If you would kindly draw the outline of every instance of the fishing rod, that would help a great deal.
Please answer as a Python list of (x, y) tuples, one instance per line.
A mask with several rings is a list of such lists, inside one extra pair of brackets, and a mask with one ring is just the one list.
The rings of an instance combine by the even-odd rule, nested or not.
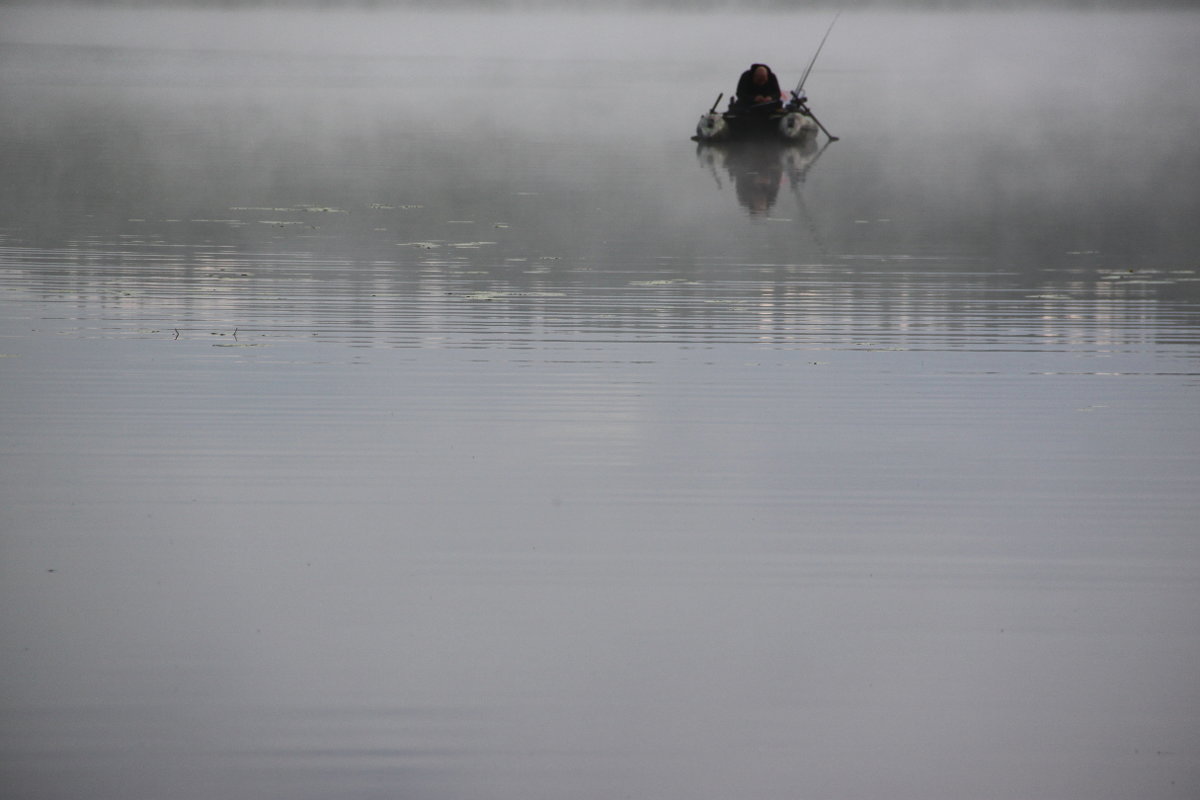
[(807, 99), (803, 93), (803, 88), (814, 66), (816, 61), (841, 13), (838, 10), (826, 31), (817, 49), (804, 72), (795, 90), (792, 91), (792, 101), (801, 112), (812, 119), (831, 141), (837, 141), (839, 137), (832, 135), (805, 104)]
[(795, 98), (801, 99), (803, 88), (828, 37), (841, 14), (840, 10), (835, 15), (824, 35), (817, 49), (802, 76), (796, 88), (792, 93)]

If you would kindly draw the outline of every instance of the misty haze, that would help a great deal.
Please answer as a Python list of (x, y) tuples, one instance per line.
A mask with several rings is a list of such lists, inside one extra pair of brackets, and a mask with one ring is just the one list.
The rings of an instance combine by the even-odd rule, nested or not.
[[(0, 793), (7, 800), (357, 799), (949, 800), (1188, 799), (1200, 794), (1200, 147), (1200, 14), (1178, 2), (1139, 12), (1097, 2), (1009, 12), (939, 10), (939, 4), (494, 4), (134, 3), (119, 5), (6, 4), (0, 10)], [(785, 91), (799, 82), (841, 10), (803, 88), (822, 129), (797, 142), (693, 142), (700, 115), (725, 108), (749, 65), (768, 63)]]

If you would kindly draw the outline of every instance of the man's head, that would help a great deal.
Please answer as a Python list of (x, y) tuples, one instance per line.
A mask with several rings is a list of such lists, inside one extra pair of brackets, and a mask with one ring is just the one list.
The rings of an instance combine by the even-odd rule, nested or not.
[(768, 68), (762, 64), (754, 66), (752, 74), (752, 80), (756, 86), (762, 86), (766, 84), (770, 75)]

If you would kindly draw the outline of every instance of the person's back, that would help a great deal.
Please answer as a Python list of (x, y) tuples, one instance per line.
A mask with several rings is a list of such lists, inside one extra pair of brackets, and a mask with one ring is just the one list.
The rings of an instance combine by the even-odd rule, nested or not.
[(776, 76), (766, 64), (755, 63), (741, 75), (732, 107), (739, 111), (751, 110), (768, 112), (777, 109), (782, 101), (782, 93)]

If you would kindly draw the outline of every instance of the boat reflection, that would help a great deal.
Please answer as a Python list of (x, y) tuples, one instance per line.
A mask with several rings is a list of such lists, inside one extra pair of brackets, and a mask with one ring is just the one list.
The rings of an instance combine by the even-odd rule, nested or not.
[(723, 173), (732, 182), (738, 202), (753, 216), (767, 216), (774, 206), (785, 180), (793, 191), (798, 191), (807, 174), (829, 143), (818, 147), (815, 137), (807, 137), (800, 142), (792, 143), (764, 140), (738, 142), (702, 143), (697, 146), (697, 157), (700, 163), (711, 171), (719, 188), (724, 189)]

